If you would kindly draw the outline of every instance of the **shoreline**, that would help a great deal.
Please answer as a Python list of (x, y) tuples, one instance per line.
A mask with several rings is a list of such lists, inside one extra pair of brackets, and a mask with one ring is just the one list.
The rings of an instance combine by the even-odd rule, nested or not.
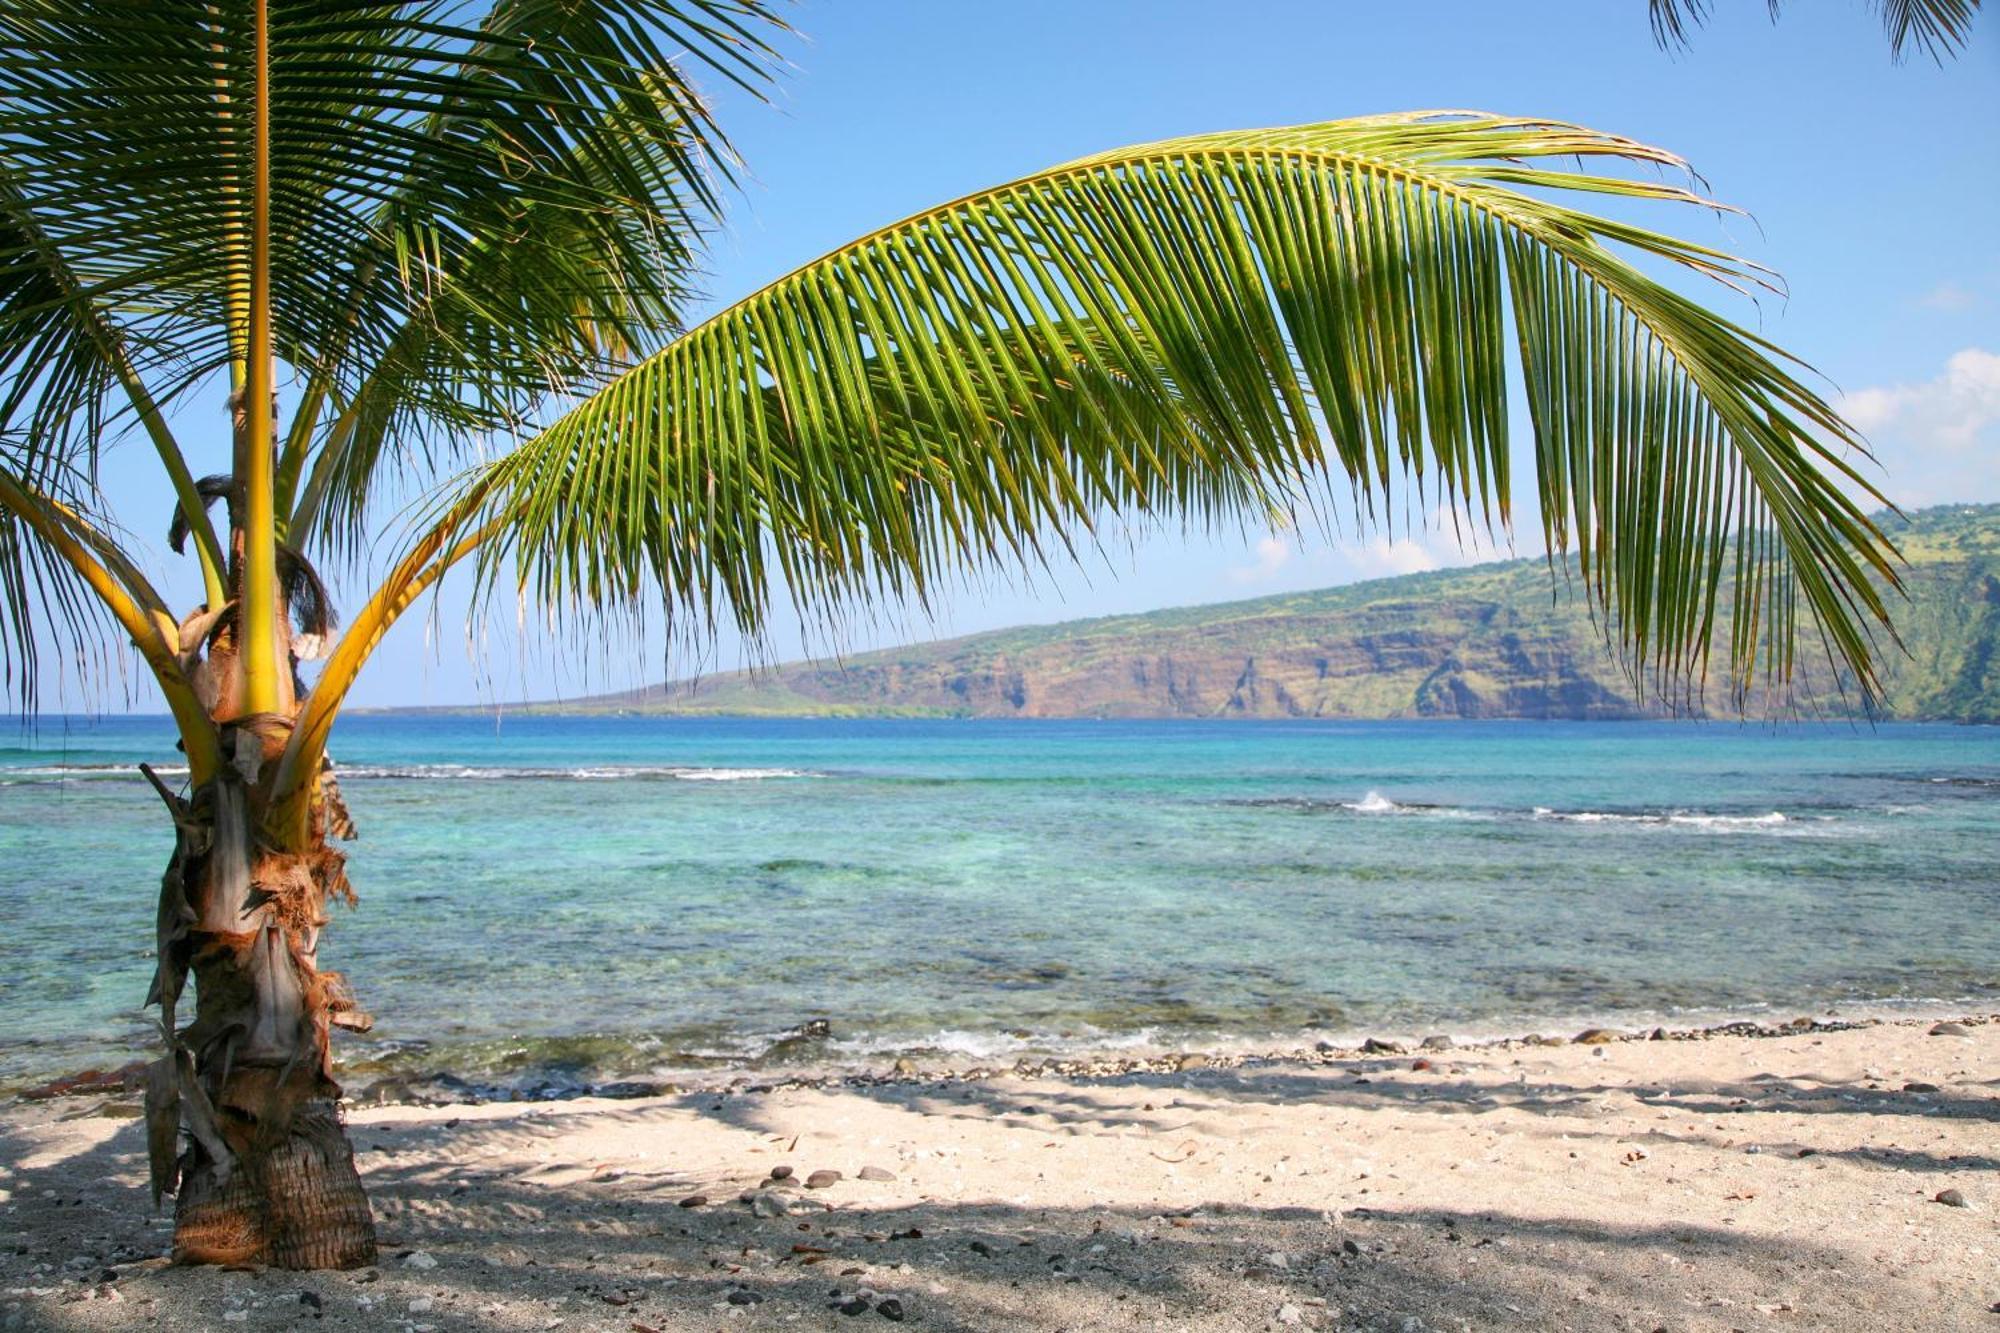
[[(1536, 1026), (1417, 1032), (1385, 1027), (1370, 1035), (1348, 1028), (1300, 1045), (1246, 1038), (1155, 1047), (1125, 1055), (1116, 1043), (1059, 1055), (1026, 1051), (983, 1060), (923, 1059), (905, 1055), (866, 1062), (735, 1063), (697, 1069), (667, 1069), (599, 1079), (525, 1081), (517, 1086), (484, 1081), (449, 1068), (375, 1072), (336, 1066), (344, 1107), (526, 1105), (583, 1100), (635, 1101), (665, 1096), (980, 1081), (1009, 1076), (1097, 1079), (1191, 1071), (1325, 1066), (1358, 1059), (1660, 1041), (1703, 1041), (1725, 1036), (1760, 1040), (1888, 1026), (1922, 1026), (1944, 1021), (1972, 1027), (2000, 1024), (2000, 1003), (1922, 1000), (1901, 1004), (1877, 1002), (1835, 1007), (1779, 1022), (1764, 1014), (1707, 1013), (1694, 1023), (1629, 1015), (1549, 1019)], [(0, 1095), (0, 1106), (94, 1096), (114, 1098), (143, 1088), (144, 1058), (112, 1069), (87, 1068)], [(813, 1045), (815, 1038), (795, 1036), (781, 1040)]]
[(545, 1096), (482, 1095), (462, 1100), (379, 1095), (397, 1082), (420, 1083), (454, 1075), (389, 1076), (353, 1090), (343, 1101), (350, 1106), (446, 1106), (531, 1104), (583, 1100), (635, 1101), (664, 1096), (758, 1094), (782, 1090), (978, 1082), (1007, 1077), (1087, 1080), (1217, 1070), (1327, 1067), (1361, 1059), (1406, 1056), (1411, 1058), (1656, 1041), (1685, 1042), (1731, 1037), (1759, 1040), (1895, 1026), (1918, 1028), (1951, 1021), (1973, 1028), (2000, 1023), (2000, 1009), (1927, 1002), (1890, 1015), (1847, 1009), (1778, 1022), (1739, 1017), (1686, 1027), (1610, 1022), (1554, 1023), (1538, 1030), (1495, 1034), (1401, 1033), (1385, 1028), (1382, 1036), (1329, 1038), (1307, 1045), (1249, 1050), (1197, 1046), (1130, 1055), (1106, 1052), (961, 1063), (900, 1058), (887, 1066), (741, 1066), (583, 1084), (574, 1091)]
[(1509, 1040), (1433, 1051), (1313, 1052), (1311, 1059), (1135, 1068), (747, 1085), (626, 1100), (352, 1107), (347, 1120), (383, 1247), (377, 1267), (343, 1274), (168, 1268), (170, 1217), (148, 1215), (144, 1127), (108, 1103), (15, 1102), (0, 1111), (0, 1326), (82, 1333), (140, 1328), (389, 1329), (412, 1333), (624, 1333), (730, 1329), (865, 1329), (900, 1321), (935, 1330), (1314, 1329), (1334, 1333), (1583, 1333), (1992, 1330), (2000, 1302), (2000, 1013), (1955, 1020), (1843, 1021), (1683, 1029), (1668, 1040)]

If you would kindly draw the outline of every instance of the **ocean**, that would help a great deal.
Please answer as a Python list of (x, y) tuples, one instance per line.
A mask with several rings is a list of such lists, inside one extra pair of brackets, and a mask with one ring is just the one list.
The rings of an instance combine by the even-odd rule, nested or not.
[[(546, 1096), (608, 1081), (790, 1065), (880, 1069), (900, 1055), (961, 1066), (1093, 1053), (1287, 1048), (1375, 1033), (1479, 1035), (1580, 1026), (1988, 1006), (2000, 999), (2000, 730), (1917, 725), (779, 720), (357, 715), (338, 725), (333, 748), (360, 837), (348, 848), (360, 909), (336, 909), (320, 962), (346, 972), (377, 1028), (336, 1042), (350, 1088), (389, 1075), (451, 1074), (490, 1095)], [(162, 806), (132, 765), (175, 758), (165, 718), (6, 722), (0, 742), (0, 1091), (146, 1056), (158, 1040), (146, 993), (157, 885), (172, 839)], [(787, 1036), (822, 1019), (825, 1037)]]

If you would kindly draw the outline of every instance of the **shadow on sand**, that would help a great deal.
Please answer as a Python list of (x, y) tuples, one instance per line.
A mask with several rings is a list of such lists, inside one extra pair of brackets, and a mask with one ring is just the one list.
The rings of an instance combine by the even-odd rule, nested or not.
[[(1035, 1208), (1002, 1199), (871, 1206), (865, 1191), (794, 1192), (795, 1214), (760, 1218), (736, 1197), (743, 1180), (702, 1179), (670, 1169), (544, 1179), (520, 1121), (466, 1117), (368, 1123), (353, 1134), (383, 1234), (382, 1266), (366, 1274), (231, 1273), (159, 1267), (170, 1227), (149, 1212), (139, 1122), (100, 1122), (96, 1146), (55, 1157), (22, 1124), (0, 1121), (0, 1180), (11, 1203), (0, 1261), (5, 1329), (314, 1327), (491, 1331), (866, 1327), (893, 1321), (881, 1298), (894, 1296), (903, 1322), (935, 1330), (1314, 1327), (1354, 1330), (1719, 1330), (1803, 1327), (1862, 1330), (1933, 1327), (1936, 1295), (1917, 1274), (1864, 1273), (1865, 1258), (1823, 1238), (1660, 1221), (1632, 1228), (1489, 1210), (1205, 1206), (1195, 1197), (1167, 1212), (1120, 1207)], [(1192, 1086), (1206, 1097), (1277, 1105), (1312, 1099), (1362, 1111), (1390, 1105), (1473, 1117), (1500, 1106), (1555, 1116), (1598, 1089), (1468, 1088), (1396, 1077), (1388, 1064), (1356, 1065), (1349, 1078), (1250, 1067), (1190, 1076), (1122, 1075), (1121, 1088), (1158, 1086), (1161, 1104)], [(1109, 1101), (1089, 1080), (1024, 1087), (1004, 1081), (842, 1088), (934, 1117), (986, 1119), (1087, 1134), (1142, 1130), (1164, 1114)], [(1619, 1090), (1672, 1110), (1716, 1118), (1743, 1104), (1863, 1114), (2000, 1118), (1995, 1100), (1932, 1097), (1920, 1108), (1910, 1094), (1768, 1079), (1723, 1086)], [(756, 1135), (775, 1125), (767, 1093), (700, 1094), (591, 1110), (672, 1154), (670, 1117), (696, 1114)], [(1915, 1171), (1996, 1170), (1994, 1157), (1938, 1159), (1860, 1147), (1828, 1156)], [(543, 1120), (535, 1143), (561, 1143), (559, 1126)], [(679, 1207), (696, 1190), (714, 1202)]]

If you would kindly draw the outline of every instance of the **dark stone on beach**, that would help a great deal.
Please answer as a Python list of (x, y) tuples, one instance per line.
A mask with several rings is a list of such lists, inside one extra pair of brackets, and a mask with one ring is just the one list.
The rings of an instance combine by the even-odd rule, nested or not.
[(302, 1291), (299, 1295), (299, 1302), (301, 1306), (317, 1311), (323, 1309), (324, 1301), (317, 1293), (310, 1291)]
[(1573, 1044), (1598, 1045), (1608, 1044), (1617, 1040), (1619, 1034), (1607, 1029), (1593, 1027), (1585, 1029), (1572, 1038)]
[(1910, 1093), (1930, 1094), (1940, 1091), (1939, 1086), (1932, 1083), (1920, 1081), (1911, 1081), (1904, 1084), (1903, 1091)]
[(760, 1061), (765, 1064), (782, 1064), (817, 1060), (824, 1057), (824, 1045), (831, 1036), (830, 1022), (822, 1019), (802, 1023), (789, 1030), (762, 1054)]
[(836, 1307), (841, 1314), (852, 1317), (867, 1313), (871, 1307), (869, 1301), (865, 1298), (858, 1296)]
[(982, 1240), (972, 1240), (969, 1245), (971, 1251), (982, 1256), (991, 1257), (994, 1253), (992, 1247)]
[(1649, 1040), (1654, 1041), (1664, 1041), (1668, 1039), (1668, 1035), (1666, 1031), (1663, 1027), (1656, 1027), (1650, 1035)]
[(1955, 1188), (1948, 1188), (1937, 1193), (1934, 1197), (1935, 1202), (1951, 1207), (1964, 1208), (1968, 1206), (1965, 1198), (1961, 1191)]
[(780, 1164), (772, 1167), (769, 1173), (769, 1178), (773, 1180), (782, 1180), (793, 1176), (794, 1168), (788, 1164)]
[(1401, 1045), (1392, 1041), (1372, 1037), (1364, 1041), (1360, 1049), (1365, 1054), (1402, 1054), (1404, 1049)]
[(1352, 1257), (1358, 1257), (1362, 1254), (1358, 1243), (1351, 1239), (1345, 1239), (1342, 1243), (1342, 1249), (1345, 1254)]
[(1418, 1058), (1412, 1062), (1411, 1069), (1416, 1072), (1422, 1072), (1434, 1069), (1434, 1065), (1431, 1060), (1424, 1058)]
[(891, 1240), (914, 1240), (923, 1238), (924, 1233), (919, 1228), (909, 1228), (909, 1229), (892, 1233), (890, 1237)]
[(704, 1206), (709, 1202), (708, 1197), (702, 1194), (696, 1193), (683, 1198), (678, 1202), (678, 1206), (685, 1209), (691, 1209)]
[(805, 1184), (806, 1188), (815, 1190), (827, 1188), (839, 1182), (843, 1177), (840, 1171), (828, 1169), (823, 1169), (812, 1172), (806, 1179)]
[(627, 1080), (593, 1085), (587, 1090), (593, 1095), (601, 1098), (629, 1100), (647, 1098), (663, 1095), (669, 1090), (670, 1085), (646, 1081)]
[(1454, 1049), (1454, 1040), (1447, 1034), (1432, 1034), (1423, 1038), (1420, 1044), (1421, 1049), (1434, 1051)]
[(876, 1308), (878, 1314), (893, 1322), (902, 1322), (905, 1317), (904, 1309), (898, 1298), (890, 1297), (881, 1301)]
[(729, 1304), (737, 1306), (747, 1306), (761, 1303), (766, 1299), (760, 1292), (739, 1288), (728, 1293), (726, 1299)]
[(1971, 1030), (1962, 1024), (1950, 1021), (1942, 1021), (1932, 1026), (1928, 1031), (1928, 1035), (1939, 1036), (1967, 1037), (1971, 1036)]
[(862, 1168), (858, 1174), (858, 1178), (865, 1181), (882, 1182), (890, 1182), (896, 1180), (896, 1176), (892, 1172), (880, 1167), (869, 1165)]

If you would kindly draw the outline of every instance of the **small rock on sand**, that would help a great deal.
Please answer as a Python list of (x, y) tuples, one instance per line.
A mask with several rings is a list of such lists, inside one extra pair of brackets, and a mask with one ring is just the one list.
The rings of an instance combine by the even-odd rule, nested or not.
[(858, 1178), (865, 1181), (880, 1182), (890, 1182), (896, 1180), (894, 1173), (877, 1166), (869, 1165), (863, 1167), (858, 1174)]
[(1454, 1049), (1454, 1040), (1447, 1034), (1432, 1034), (1423, 1038), (1420, 1044), (1421, 1049), (1434, 1051)]
[(1304, 1317), (1302, 1309), (1295, 1304), (1287, 1303), (1279, 1306), (1275, 1316), (1277, 1323), (1285, 1325), (1298, 1325), (1302, 1323)]
[(697, 1208), (706, 1205), (709, 1201), (706, 1195), (696, 1193), (683, 1198), (678, 1202), (678, 1206), (685, 1209)]
[(790, 1211), (785, 1200), (776, 1193), (769, 1191), (759, 1191), (750, 1199), (750, 1206), (753, 1216), (764, 1218), (776, 1218), (788, 1216)]
[(729, 1292), (726, 1299), (729, 1304), (737, 1306), (747, 1306), (762, 1303), (766, 1298), (760, 1293), (746, 1289), (737, 1289)]
[(1958, 1208), (1964, 1208), (1968, 1206), (1967, 1202), (1961, 1191), (1955, 1188), (1947, 1188), (1937, 1193), (1934, 1197), (1935, 1202), (1948, 1206)]
[(905, 1317), (905, 1311), (899, 1299), (892, 1297), (881, 1300), (876, 1307), (877, 1314), (893, 1322), (902, 1322)]
[(423, 1251), (414, 1251), (404, 1256), (402, 1262), (404, 1267), (420, 1270), (436, 1269), (438, 1262), (434, 1257)]
[(1404, 1048), (1398, 1043), (1388, 1040), (1370, 1037), (1362, 1043), (1361, 1050), (1364, 1054), (1401, 1054)]
[(805, 1184), (806, 1188), (815, 1190), (827, 1188), (839, 1182), (843, 1177), (842, 1173), (836, 1170), (826, 1169), (813, 1171), (806, 1179)]
[(1928, 1031), (1928, 1035), (1934, 1036), (1971, 1037), (1971, 1030), (1962, 1024), (1950, 1021), (1942, 1021), (1932, 1026)]
[(793, 1175), (795, 1169), (789, 1164), (780, 1164), (772, 1167), (769, 1173), (769, 1178), (775, 1180), (787, 1179)]
[(1595, 1045), (1608, 1044), (1617, 1040), (1619, 1034), (1611, 1030), (1592, 1027), (1579, 1032), (1572, 1040), (1574, 1044)]

